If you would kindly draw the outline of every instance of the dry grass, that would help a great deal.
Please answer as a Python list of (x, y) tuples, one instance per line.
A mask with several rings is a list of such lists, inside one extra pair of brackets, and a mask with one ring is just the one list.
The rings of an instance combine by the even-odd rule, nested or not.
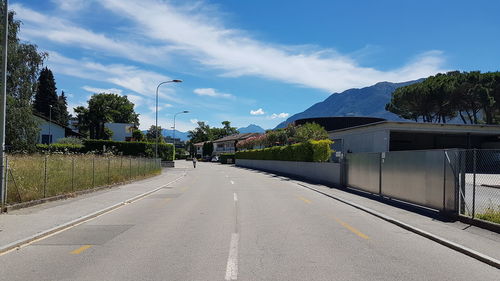
[(489, 207), (482, 213), (477, 215), (477, 218), (484, 220), (493, 222), (499, 224), (500, 224), (500, 206), (497, 207), (499, 208)]
[(106, 157), (90, 155), (54, 155), (9, 155), (8, 160), (9, 166), (8, 181), (7, 204), (20, 203), (57, 195), (71, 193), (76, 191), (83, 190), (150, 176), (160, 173), (160, 169), (153, 159), (118, 157)]

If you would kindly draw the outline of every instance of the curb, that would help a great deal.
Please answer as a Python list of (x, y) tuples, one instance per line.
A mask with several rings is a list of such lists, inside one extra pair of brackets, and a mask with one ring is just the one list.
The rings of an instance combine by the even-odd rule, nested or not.
[(346, 204), (370, 214), (419, 235), (438, 243), (449, 248), (485, 263), (496, 268), (500, 269), (500, 261), (492, 257), (483, 254), (464, 246), (441, 237), (403, 222), (381, 213), (371, 209), (350, 201), (324, 192), (309, 186), (293, 181), (295, 183), (300, 186), (311, 190)]
[(185, 172), (184, 174), (177, 178), (161, 186), (154, 189), (138, 195), (121, 202), (92, 213), (68, 222), (52, 228), (33, 235), (23, 239), (18, 240), (3, 246), (0, 246), (0, 256), (7, 253), (12, 250), (19, 248), (39, 239), (64, 230), (68, 228), (72, 227), (90, 220), (94, 218), (109, 212), (123, 206), (134, 202), (155, 192), (167, 186), (176, 182), (185, 176)]

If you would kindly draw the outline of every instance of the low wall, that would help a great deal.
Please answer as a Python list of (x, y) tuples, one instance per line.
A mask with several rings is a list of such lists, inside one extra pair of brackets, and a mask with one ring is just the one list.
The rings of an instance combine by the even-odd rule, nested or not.
[(298, 177), (324, 184), (337, 187), (341, 185), (341, 181), (340, 164), (327, 162), (307, 162), (285, 161), (263, 160), (236, 159), (236, 166), (271, 172), (281, 174)]

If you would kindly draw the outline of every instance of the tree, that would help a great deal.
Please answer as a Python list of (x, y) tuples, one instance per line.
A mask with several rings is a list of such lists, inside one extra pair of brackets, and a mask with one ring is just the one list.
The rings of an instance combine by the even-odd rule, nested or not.
[(213, 143), (208, 141), (203, 144), (203, 156), (211, 156), (213, 152), (214, 148)]
[(131, 123), (137, 126), (139, 125), (138, 118), (139, 114), (135, 113), (134, 108), (134, 104), (128, 100), (127, 96), (122, 96), (115, 94), (102, 93), (98, 94), (94, 94), (88, 102), (88, 107), (79, 106), (74, 109), (78, 123), (79, 130), (89, 135), (93, 139), (103, 139), (110, 136), (105, 133), (105, 123)]
[(155, 125), (151, 125), (151, 127), (147, 130), (146, 135), (146, 139), (150, 142), (156, 142), (157, 137), (159, 143), (164, 142), (164, 139), (162, 135), (163, 128), (162, 130), (161, 126), (156, 127)]
[(62, 91), (60, 96), (58, 96), (58, 102), (56, 108), (55, 106), (56, 112), (56, 121), (61, 124), (66, 125), (68, 124), (70, 119), (70, 115), (67, 108), (67, 98), (65, 95), (64, 91)]
[[(39, 52), (36, 45), (21, 42), (18, 37), (21, 22), (14, 19), (14, 12), (9, 12), (8, 22), (9, 26), (8, 42), (7, 81), (6, 136), (6, 144), (10, 150), (18, 151), (23, 150), (30, 151), (34, 150), (39, 136), (39, 130), (38, 123), (32, 113), (33, 111), (32, 100), (37, 88), (37, 79), (39, 71), (47, 54), (43, 52)], [(4, 49), (0, 45), (0, 53)], [(3, 29), (0, 22), (0, 30), (4, 30)]]
[(315, 123), (307, 123), (297, 127), (296, 132), (296, 142), (305, 142), (311, 140), (320, 140), (329, 139), (327, 131), (321, 126), (319, 124)]
[(199, 121), (198, 123), (197, 121), (198, 127), (193, 130), (188, 131), (188, 136), (193, 144), (206, 141), (213, 140), (212, 130), (208, 124), (205, 124), (205, 122)]
[(143, 141), (145, 140), (145, 136), (143, 132), (140, 130), (138, 129), (134, 129), (136, 130), (133, 130), (132, 134), (132, 138), (136, 141)]
[(58, 119), (56, 107), (58, 106), (58, 98), (56, 90), (57, 89), (52, 71), (46, 67), (41, 70), (38, 80), (38, 85), (34, 101), (34, 109), (39, 113), (47, 117), (49, 117), (51, 111), (50, 107), (52, 107), (52, 115), (54, 120)]

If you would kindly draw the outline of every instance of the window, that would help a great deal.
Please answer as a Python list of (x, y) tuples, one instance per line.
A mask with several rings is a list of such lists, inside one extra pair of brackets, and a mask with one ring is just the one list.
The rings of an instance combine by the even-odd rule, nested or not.
[(42, 144), (51, 144), (52, 142), (52, 135), (44, 134), (42, 136)]

